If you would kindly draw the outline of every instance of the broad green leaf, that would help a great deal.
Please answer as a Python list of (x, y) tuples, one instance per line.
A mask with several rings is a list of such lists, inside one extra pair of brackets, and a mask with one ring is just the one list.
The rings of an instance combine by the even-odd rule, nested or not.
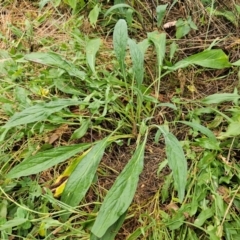
[(24, 57), (25, 60), (34, 62), (45, 65), (50, 66), (57, 67), (63, 69), (71, 76), (73, 76), (81, 79), (84, 80), (86, 74), (82, 71), (78, 70), (73, 64), (65, 60), (59, 55), (55, 53), (49, 52), (46, 53), (42, 52), (36, 52), (34, 53), (26, 54)]
[(126, 21), (122, 19), (120, 19), (115, 26), (113, 36), (113, 40), (114, 50), (122, 72), (123, 73), (125, 72), (124, 63), (126, 52), (127, 43), (128, 39), (128, 34)]
[(16, 218), (11, 220), (10, 220), (3, 224), (2, 223), (0, 227), (0, 231), (1, 231), (14, 227), (21, 225), (26, 222), (28, 221), (28, 219), (22, 218)]
[(177, 30), (176, 31), (176, 38), (179, 39), (185, 36), (190, 32), (191, 28), (186, 20), (185, 21), (180, 18), (177, 22), (176, 25)]
[(101, 44), (101, 39), (99, 38), (97, 39), (95, 39), (89, 40), (86, 46), (86, 56), (87, 62), (91, 69), (94, 74), (95, 72), (95, 62), (96, 54), (98, 51)]
[(171, 70), (176, 70), (180, 68), (184, 68), (189, 66), (190, 65), (198, 65), (204, 67), (216, 69), (221, 69), (226, 68), (231, 66), (231, 65), (228, 60), (228, 56), (220, 49), (212, 49), (210, 50), (206, 50), (202, 52), (192, 55), (178, 62), (172, 67), (168, 68)]
[(70, 106), (84, 104), (80, 101), (79, 101), (72, 99), (58, 99), (58, 100), (47, 102), (49, 103), (45, 103), (37, 104), (35, 105), (25, 109), (22, 112), (16, 113), (10, 118), (10, 120), (2, 127), (7, 128), (14, 127), (19, 125), (26, 124), (34, 122), (36, 122), (44, 120), (52, 114), (56, 112), (58, 112), (64, 108)]
[(77, 145), (60, 147), (44, 151), (45, 152), (40, 152), (33, 156), (31, 156), (25, 159), (19, 164), (12, 169), (11, 170), (7, 175), (7, 178), (16, 178), (24, 176), (26, 176), (38, 173), (47, 169), (70, 158), (76, 154), (82, 151), (83, 151), (91, 146), (91, 144), (87, 143), (82, 143), (84, 144), (79, 144)]
[(94, 27), (95, 27), (98, 19), (99, 14), (101, 10), (101, 8), (97, 3), (95, 6), (90, 12), (88, 18), (89, 16), (90, 24)]
[[(72, 160), (71, 161), (69, 165), (66, 168), (62, 174), (58, 176), (58, 177), (54, 183), (54, 185), (58, 185), (58, 186), (55, 191), (54, 197), (59, 197), (62, 193), (64, 189), (68, 178), (72, 173), (81, 160), (82, 160), (91, 149), (90, 147), (89, 149), (84, 152), (84, 153), (79, 156), (78, 156)], [(63, 179), (66, 179), (64, 182)], [(58, 184), (62, 183), (61, 184), (61, 185)]]
[(158, 65), (158, 66), (162, 67), (164, 58), (165, 57), (166, 45), (166, 34), (164, 33), (160, 33), (156, 31), (154, 32), (148, 33), (148, 39), (153, 43), (157, 53)]
[(112, 225), (109, 228), (104, 235), (100, 238), (99, 238), (93, 234), (91, 234), (90, 240), (114, 240), (125, 219), (127, 212), (127, 210), (125, 213), (121, 215), (117, 221)]
[(187, 161), (184, 154), (181, 144), (173, 134), (165, 130), (165, 128), (163, 127), (158, 126), (158, 127), (163, 134), (164, 136), (166, 147), (166, 153), (168, 161), (169, 166), (171, 169), (173, 173), (174, 182), (178, 192), (178, 197), (181, 203), (183, 201), (185, 194), (185, 190), (187, 182)]
[(106, 232), (119, 218), (128, 208), (131, 203), (135, 193), (138, 184), (139, 176), (142, 171), (143, 167), (144, 154), (144, 150), (146, 142), (146, 136), (144, 142), (138, 146), (135, 152), (130, 160), (121, 173), (117, 178), (114, 183), (112, 187), (108, 192), (101, 207), (97, 217), (91, 230), (92, 233), (100, 239)]
[(88, 119), (83, 119), (81, 122), (81, 127), (75, 130), (71, 137), (71, 139), (79, 139), (84, 136), (88, 129), (90, 125), (91, 121)]
[[(94, 177), (98, 166), (101, 160), (108, 142), (108, 138), (105, 138), (94, 146), (80, 162), (76, 167), (70, 176), (67, 182), (61, 197), (61, 201), (73, 207), (77, 206), (84, 196), (92, 183)], [(63, 220), (67, 220), (69, 214), (67, 214), (63, 216)]]
[(203, 103), (208, 104), (219, 104), (225, 102), (234, 102), (236, 105), (239, 99), (240, 99), (240, 95), (238, 93), (236, 88), (233, 93), (226, 93), (214, 94), (207, 97), (202, 100)]
[(128, 43), (130, 50), (130, 52), (133, 64), (133, 70), (136, 80), (138, 89), (140, 87), (143, 81), (144, 73), (144, 56), (142, 52), (136, 43), (131, 39), (130, 40), (129, 38)]
[(160, 26), (162, 23), (164, 17), (166, 13), (166, 11), (168, 4), (164, 4), (166, 5), (161, 5), (157, 6), (156, 10), (157, 14), (157, 27), (161, 27)]

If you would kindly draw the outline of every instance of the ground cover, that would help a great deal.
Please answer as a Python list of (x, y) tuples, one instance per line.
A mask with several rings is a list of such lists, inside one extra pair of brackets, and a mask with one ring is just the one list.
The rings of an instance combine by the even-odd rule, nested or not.
[(1, 153), (0, 168), (0, 223), (1, 239), (190, 239), (239, 239), (239, 214), (240, 204), (239, 181), (240, 174), (239, 161), (239, 136), (240, 132), (239, 111), (239, 27), (240, 5), (237, 1), (179, 1), (103, 1), (64, 0), (18, 1), (6, 0), (0, 3), (0, 82), (1, 101), (0, 118), (0, 149)]

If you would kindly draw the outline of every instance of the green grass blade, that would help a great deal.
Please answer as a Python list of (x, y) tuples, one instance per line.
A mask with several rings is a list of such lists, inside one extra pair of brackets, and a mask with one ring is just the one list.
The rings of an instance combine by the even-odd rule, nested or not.
[(84, 80), (86, 74), (82, 71), (78, 70), (73, 64), (65, 60), (59, 55), (55, 53), (49, 52), (45, 53), (41, 52), (37, 52), (33, 53), (27, 54), (24, 56), (24, 59), (30, 61), (38, 63), (49, 66), (57, 67), (65, 70), (70, 75), (81, 79)]
[(126, 50), (128, 38), (128, 32), (126, 20), (120, 19), (115, 26), (113, 36), (113, 40), (114, 50), (118, 61), (120, 66), (120, 68), (123, 74), (125, 73), (124, 62), (126, 54)]
[(171, 169), (173, 173), (174, 182), (178, 192), (178, 197), (181, 203), (183, 201), (185, 194), (185, 190), (187, 182), (187, 161), (184, 154), (182, 147), (180, 143), (177, 139), (172, 133), (168, 132), (162, 127), (157, 126), (163, 134), (164, 136), (166, 147), (166, 153), (168, 161), (169, 166)]
[(100, 238), (105, 234), (107, 230), (111, 227), (128, 208), (131, 203), (135, 193), (137, 186), (139, 178), (140, 172), (141, 174), (143, 168), (144, 152), (146, 141), (146, 137), (144, 142), (138, 146), (134, 154), (131, 159), (117, 178), (115, 182), (112, 187), (107, 194), (101, 207), (96, 220), (91, 230), (94, 235)]
[(24, 176), (26, 176), (38, 173), (66, 160), (78, 153), (90, 147), (92, 145), (88, 143), (83, 143), (85, 144), (79, 144), (77, 145), (60, 147), (44, 151), (32, 156), (25, 159), (19, 164), (15, 167), (7, 174), (7, 178), (16, 178)]
[(21, 112), (17, 113), (14, 114), (10, 119), (3, 127), (5, 128), (9, 128), (14, 127), (20, 125), (36, 122), (45, 120), (49, 116), (54, 113), (59, 111), (66, 107), (71, 106), (82, 104), (82, 101), (80, 101), (72, 99), (58, 99), (58, 100), (47, 102), (49, 103), (44, 103), (35, 105), (25, 109)]
[[(80, 162), (74, 170), (70, 176), (67, 182), (61, 197), (61, 201), (73, 207), (77, 206), (84, 196), (92, 183), (94, 177), (98, 166), (100, 161), (101, 160), (108, 142), (108, 138), (105, 138), (94, 146), (88, 153)], [(63, 216), (63, 220), (66, 220), (68, 218), (68, 214)]]
[(129, 38), (128, 43), (130, 50), (130, 52), (133, 64), (133, 70), (136, 80), (138, 89), (140, 87), (143, 81), (144, 73), (144, 56), (138, 45), (131, 39), (130, 40)]
[(89, 40), (86, 46), (86, 56), (87, 62), (93, 73), (96, 73), (95, 68), (95, 62), (96, 54), (98, 51), (101, 44), (101, 39), (99, 38), (97, 39), (95, 39)]

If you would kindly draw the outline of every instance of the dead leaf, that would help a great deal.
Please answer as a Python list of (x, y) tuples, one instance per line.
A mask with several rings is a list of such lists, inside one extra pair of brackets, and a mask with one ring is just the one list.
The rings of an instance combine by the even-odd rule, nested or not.
[(165, 29), (172, 27), (176, 25), (177, 21), (170, 21), (172, 22), (165, 23), (163, 26), (164, 30)]
[(62, 125), (57, 129), (53, 132), (51, 136), (49, 136), (47, 142), (50, 144), (52, 144), (64, 134), (62, 133), (65, 133), (68, 128), (68, 126), (69, 125), (65, 124), (63, 125)]

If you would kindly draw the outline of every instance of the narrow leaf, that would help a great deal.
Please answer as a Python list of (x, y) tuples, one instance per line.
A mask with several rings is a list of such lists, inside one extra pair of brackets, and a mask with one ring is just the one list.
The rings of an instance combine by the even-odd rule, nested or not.
[(203, 103), (208, 104), (219, 104), (225, 102), (234, 102), (236, 104), (240, 98), (240, 96), (237, 91), (237, 89), (235, 89), (233, 93), (226, 93), (214, 94), (207, 97), (202, 100)]
[(161, 68), (162, 67), (164, 58), (165, 58), (166, 44), (166, 34), (164, 33), (160, 33), (156, 31), (154, 32), (148, 33), (148, 39), (154, 44), (157, 54), (158, 64)]
[(107, 10), (104, 16), (105, 17), (111, 13), (115, 10), (117, 9), (121, 10), (123, 8), (129, 8), (133, 10), (134, 12), (134, 10), (130, 5), (122, 3), (118, 3), (120, 4), (116, 4)]
[(93, 73), (94, 72), (95, 74), (95, 62), (96, 54), (98, 51), (101, 43), (101, 39), (97, 38), (99, 39), (95, 39), (89, 40), (86, 46), (86, 56), (87, 62), (90, 67)]
[(79, 70), (71, 63), (65, 60), (59, 55), (55, 53), (50, 52), (46, 53), (42, 52), (37, 52), (33, 53), (27, 54), (24, 56), (24, 59), (30, 61), (38, 63), (49, 66), (57, 67), (65, 70), (69, 75), (82, 79), (82, 80), (85, 79), (85, 73)]
[(19, 164), (15, 167), (7, 174), (7, 178), (16, 178), (24, 176), (26, 176), (38, 173), (47, 169), (53, 166), (70, 158), (76, 154), (90, 147), (92, 145), (88, 143), (83, 143), (85, 144), (79, 144), (77, 145), (60, 147), (44, 151), (32, 156), (25, 159)]
[(70, 106), (78, 105), (83, 103), (80, 101), (72, 99), (58, 99), (58, 100), (47, 102), (49, 103), (43, 103), (35, 105), (25, 109), (22, 112), (16, 113), (10, 118), (10, 120), (2, 127), (7, 128), (14, 127), (20, 125), (35, 122), (41, 121), (47, 119), (47, 117), (56, 112), (58, 112), (64, 108)]
[(113, 40), (114, 50), (118, 61), (120, 65), (121, 70), (123, 73), (125, 72), (124, 63), (126, 53), (126, 49), (128, 38), (128, 34), (126, 21), (122, 19), (120, 19), (115, 26), (113, 36)]
[(128, 42), (130, 50), (130, 52), (133, 64), (133, 70), (136, 80), (138, 89), (140, 87), (143, 81), (144, 73), (144, 56), (142, 52), (136, 43), (131, 39), (129, 39)]
[(109, 227), (113, 225), (119, 218), (128, 208), (131, 203), (135, 193), (138, 184), (139, 176), (142, 171), (143, 167), (144, 154), (144, 150), (146, 142), (146, 136), (144, 142), (138, 146), (136, 150), (131, 159), (117, 178), (112, 187), (107, 194), (101, 207), (97, 217), (93, 226), (91, 230), (94, 235), (100, 238), (105, 234)]
[(216, 141), (217, 143), (217, 140), (215, 136), (212, 131), (205, 127), (197, 123), (184, 121), (179, 121), (179, 122), (187, 125), (198, 131), (199, 131), (204, 134), (210, 139), (213, 141)]
[(1, 224), (0, 228), (0, 232), (1, 231), (14, 227), (21, 225), (26, 222), (28, 221), (28, 219), (22, 218), (16, 218), (11, 220), (10, 220), (5, 223)]
[[(70, 176), (67, 182), (61, 197), (61, 201), (73, 207), (77, 206), (82, 199), (85, 195), (91, 184), (95, 175), (96, 171), (100, 161), (101, 160), (108, 142), (108, 138), (105, 138), (94, 146), (89, 152), (80, 162), (76, 167)], [(67, 220), (67, 219), (69, 215), (68, 214), (63, 216), (63, 220)]]
[(169, 132), (166, 131), (163, 127), (159, 127), (160, 131), (163, 133), (165, 141), (166, 147), (166, 153), (168, 161), (169, 166), (173, 172), (173, 176), (175, 185), (177, 187), (178, 193), (178, 197), (181, 202), (183, 201), (185, 194), (185, 190), (187, 182), (187, 161), (186, 159), (181, 145), (175, 136)]
[(90, 24), (94, 27), (95, 27), (98, 19), (99, 14), (101, 10), (101, 6), (100, 8), (98, 4), (94, 5), (96, 6), (90, 11), (88, 18), (89, 16)]
[(164, 4), (166, 5), (161, 5), (157, 6), (156, 13), (157, 11), (157, 27), (161, 27), (160, 26), (162, 23), (164, 17), (166, 13), (166, 11), (168, 4)]
[(81, 127), (75, 130), (71, 137), (71, 139), (79, 139), (84, 136), (88, 129), (91, 122), (89, 119), (83, 119), (81, 122)]

